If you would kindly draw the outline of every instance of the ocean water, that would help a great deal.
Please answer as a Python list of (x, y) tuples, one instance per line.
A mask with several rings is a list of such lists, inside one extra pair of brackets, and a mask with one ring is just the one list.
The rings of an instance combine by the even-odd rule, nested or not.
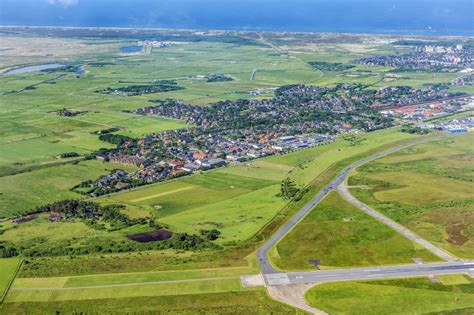
[(99, 27), (151, 27), (168, 28), (244, 30), (365, 33), (436, 35), (474, 35), (474, 15), (473, 0), (0, 0), (0, 25), (33, 25)]

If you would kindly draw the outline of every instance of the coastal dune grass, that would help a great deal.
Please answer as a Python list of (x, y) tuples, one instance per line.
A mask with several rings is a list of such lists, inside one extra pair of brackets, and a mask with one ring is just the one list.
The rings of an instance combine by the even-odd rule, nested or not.
[(349, 179), (349, 183), (352, 187), (351, 192), (360, 200), (412, 230), (427, 240), (448, 251), (463, 258), (474, 258), (474, 235), (471, 227), (474, 222), (474, 183), (474, 139), (472, 134), (466, 134), (419, 145), (390, 155), (362, 166)]
[[(346, 282), (327, 283), (318, 285), (309, 290), (306, 294), (307, 301), (315, 307), (331, 314), (394, 314), (471, 314), (474, 310), (474, 282), (465, 275), (457, 276), (464, 279), (462, 283), (444, 284), (446, 283), (433, 282), (427, 278), (416, 278), (389, 280)], [(443, 279), (443, 275), (438, 278)]]
[(281, 270), (290, 270), (315, 269), (308, 261), (312, 259), (320, 259), (322, 268), (355, 267), (411, 263), (413, 258), (421, 258), (425, 261), (436, 261), (437, 257), (388, 227), (374, 219), (343, 199), (337, 192), (331, 192), (299, 223), (274, 247), (270, 254), (272, 263)]

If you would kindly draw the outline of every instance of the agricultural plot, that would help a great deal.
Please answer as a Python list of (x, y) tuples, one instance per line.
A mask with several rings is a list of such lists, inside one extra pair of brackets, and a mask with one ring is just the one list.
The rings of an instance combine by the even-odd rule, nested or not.
[(388, 280), (329, 283), (318, 285), (307, 292), (306, 298), (309, 303), (317, 308), (332, 314), (424, 314), (429, 313), (458, 314), (471, 314), (474, 309), (474, 281), (465, 275), (450, 275), (448, 276), (438, 276), (432, 281), (426, 278), (419, 278)]
[(473, 161), (474, 148), (472, 135), (463, 135), (420, 145), (391, 155), (362, 166), (349, 180), (349, 185), (352, 185), (351, 192), (362, 201), (409, 228), (428, 240), (450, 252), (463, 258), (473, 258), (474, 248), (474, 235), (471, 227), (474, 221), (473, 212), (473, 196), (474, 186), (472, 182), (474, 174)]
[(438, 259), (425, 249), (419, 248), (416, 244), (379, 222), (364, 213), (346, 201), (336, 192), (332, 192), (319, 203), (305, 218), (276, 245), (271, 253), (272, 263), (281, 270), (292, 270), (315, 269), (308, 261), (312, 259), (320, 259), (322, 268), (351, 267), (413, 263), (412, 258), (420, 258), (426, 261), (432, 261)]
[(86, 197), (69, 190), (76, 185), (91, 178), (95, 178), (107, 174), (112, 170), (117, 168), (130, 171), (137, 168), (129, 166), (103, 163), (95, 160), (81, 162), (49, 167), (25, 173), (0, 177), (0, 189), (1, 193), (0, 204), (0, 217), (5, 217), (17, 215), (41, 205), (64, 199), (78, 199)]

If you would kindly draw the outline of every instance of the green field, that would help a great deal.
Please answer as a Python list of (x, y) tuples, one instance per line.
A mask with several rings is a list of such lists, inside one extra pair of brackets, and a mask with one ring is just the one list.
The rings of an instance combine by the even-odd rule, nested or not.
[[(297, 313), (294, 309), (269, 299), (263, 288), (243, 288), (240, 284), (239, 275), (251, 273), (248, 267), (221, 268), (194, 270), (182, 270), (136, 273), (128, 273), (58, 277), (36, 278), (17, 278), (14, 283), (6, 301), (0, 310), (7, 312), (24, 312), (31, 313), (61, 310), (89, 311), (89, 310), (109, 312), (128, 312), (129, 308), (118, 308), (113, 305), (119, 305), (126, 301), (135, 305), (134, 312), (152, 310), (161, 312), (176, 311), (177, 304), (182, 312), (204, 311), (211, 312), (230, 312), (240, 310), (246, 312), (257, 312)], [(218, 302), (215, 297), (232, 300)], [(145, 305), (136, 301), (149, 301)], [(87, 286), (107, 286), (93, 288)], [(34, 309), (34, 304), (39, 307)]]
[(0, 259), (0, 267), (1, 271), (0, 276), (0, 299), (3, 299), (8, 287), (12, 281), (18, 268), (18, 266), (20, 262), (20, 258), (16, 257), (12, 257), (14, 258), (4, 258)]
[(309, 264), (308, 259), (320, 259), (322, 268), (369, 266), (379, 265), (408, 264), (413, 262), (412, 258), (421, 258), (426, 261), (434, 261), (438, 259), (425, 249), (418, 246), (393, 230), (364, 213), (346, 201), (336, 192), (331, 192), (291, 231), (274, 247), (271, 256), (272, 263), (281, 270), (293, 270), (314, 269), (314, 266)]
[(0, 217), (6, 217), (11, 216), (31, 210), (38, 206), (63, 199), (78, 198), (86, 197), (70, 190), (75, 185), (91, 178), (97, 178), (103, 175), (109, 174), (112, 169), (121, 169), (128, 171), (137, 169), (136, 167), (99, 162), (94, 160), (77, 163), (71, 163), (63, 165), (47, 167), (35, 171), (14, 175), (4, 176), (0, 177), (0, 189), (1, 193), (0, 204)]
[(472, 134), (453, 137), (420, 145), (395, 153), (360, 167), (349, 180), (349, 185), (353, 186), (351, 190), (356, 197), (400, 223), (406, 226), (428, 240), (450, 252), (463, 258), (474, 258), (474, 235), (471, 227), (474, 221), (473, 213), (474, 169), (474, 139)]
[(108, 313), (119, 314), (142, 313), (152, 313), (156, 312), (167, 313), (173, 313), (194, 314), (198, 313), (207, 314), (266, 314), (270, 313), (277, 314), (302, 314), (302, 312), (284, 304), (279, 303), (269, 298), (263, 289), (255, 290), (231, 292), (214, 292), (211, 294), (191, 294), (168, 296), (143, 296), (124, 298), (114, 298), (79, 300), (15, 303), (13, 302), (5, 303), (0, 309), (2, 311), (9, 314), (40, 314), (53, 313), (57, 311), (61, 313), (72, 313), (76, 312), (91, 313)]
[(307, 291), (306, 298), (309, 303), (317, 308), (332, 314), (442, 314), (471, 314), (474, 310), (474, 281), (467, 276), (463, 275), (437, 276), (437, 283), (425, 278), (346, 282), (320, 284)]

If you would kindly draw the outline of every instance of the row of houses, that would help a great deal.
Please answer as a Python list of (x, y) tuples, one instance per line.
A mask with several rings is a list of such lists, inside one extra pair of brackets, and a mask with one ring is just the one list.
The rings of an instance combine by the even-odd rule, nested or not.
[(401, 119), (419, 121), (442, 116), (459, 111), (464, 107), (474, 103), (474, 97), (470, 96), (462, 96), (464, 97), (451, 98), (440, 100), (438, 100), (410, 105), (397, 108), (393, 108), (379, 111), (383, 115)]
[(419, 126), (423, 129), (431, 129), (439, 131), (444, 131), (452, 133), (461, 133), (474, 132), (474, 117), (470, 117), (468, 118), (452, 119), (448, 121), (443, 122), (439, 122), (431, 124), (422, 124)]

